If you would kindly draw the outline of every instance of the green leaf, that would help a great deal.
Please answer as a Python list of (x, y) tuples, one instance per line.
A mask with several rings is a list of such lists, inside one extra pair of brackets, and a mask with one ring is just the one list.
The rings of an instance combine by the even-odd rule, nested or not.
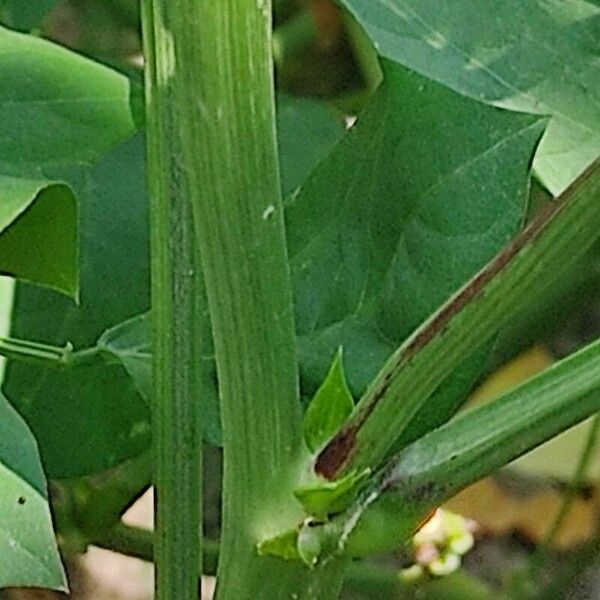
[(4, 172), (5, 168), (38, 171), (52, 165), (71, 163), (89, 163), (99, 158), (109, 149), (132, 134), (135, 129), (129, 104), (129, 83), (126, 77), (106, 67), (59, 46), (34, 36), (17, 33), (0, 27), (0, 77), (3, 82), (0, 91), (0, 172)]
[(11, 27), (16, 29), (29, 31), (39, 26), (44, 18), (54, 7), (58, 2), (58, 0), (0, 0), (0, 14), (1, 20)]
[(58, 552), (53, 530), (46, 488), (46, 483), (37, 448), (36, 441), (23, 420), (11, 406), (4, 396), (0, 395), (0, 557), (0, 588), (32, 586), (67, 591), (67, 583)]
[[(56, 45), (36, 37), (17, 33), (0, 27), (0, 78), (4, 84), (0, 88), (0, 199), (0, 271), (52, 287), (76, 298), (78, 290), (77, 244), (77, 218), (75, 197), (66, 184), (51, 175), (53, 168), (62, 164), (91, 162), (134, 131), (134, 126), (129, 107), (129, 87), (127, 79), (113, 71)], [(34, 3), (18, 3), (33, 8)]]
[[(309, 394), (322, 382), (332, 354), (343, 345), (350, 389), (360, 395), (386, 359), (411, 332), (503, 246), (521, 228), (527, 204), (530, 157), (543, 130), (543, 121), (535, 117), (503, 111), (466, 99), (395, 64), (385, 62), (385, 81), (362, 116), (286, 205), (286, 219), (292, 269), (303, 388)], [(485, 355), (474, 358), (440, 390), (434, 409), (419, 417), (408, 430), (417, 437), (452, 414), (478, 376)]]
[[(388, 464), (362, 498), (341, 520), (347, 523), (343, 535), (348, 538), (354, 526), (368, 509), (377, 510), (376, 500), (381, 497), (393, 513), (398, 525), (407, 532), (415, 528), (416, 520), (433, 507), (438, 506), (467, 485), (489, 474), (542, 443), (600, 410), (600, 340), (559, 362), (541, 374), (484, 406), (464, 413), (410, 445)], [(349, 539), (348, 552), (355, 554), (381, 550), (368, 527), (368, 521), (359, 526)]]
[(278, 136), (281, 176), (284, 196), (288, 196), (302, 184), (310, 173), (318, 164), (333, 148), (344, 134), (343, 116), (323, 102), (280, 95), (278, 98), (277, 115)]
[(77, 206), (74, 195), (67, 185), (39, 178), (35, 179), (11, 177), (0, 174), (0, 192), (2, 199), (0, 206), (0, 270), (4, 273), (19, 278), (46, 285), (76, 298), (78, 291)]
[(354, 408), (354, 402), (347, 385), (342, 362), (342, 348), (340, 347), (325, 380), (317, 391), (306, 410), (303, 421), (304, 437), (309, 450), (313, 452), (320, 448), (343, 424)]
[[(118, 147), (92, 168), (78, 168), (60, 172), (61, 177), (69, 181), (80, 197), (80, 239), (81, 300), (79, 307), (52, 291), (20, 283), (16, 291), (12, 330), (16, 338), (35, 340), (62, 347), (70, 341), (75, 349), (91, 348), (105, 330), (148, 309), (149, 300), (148, 219), (144, 176), (143, 141), (140, 135)], [(52, 477), (65, 477), (97, 471), (136, 455), (148, 447), (150, 441), (149, 408), (125, 369), (117, 364), (107, 364), (99, 358), (97, 362), (74, 369), (59, 370), (10, 362), (7, 367), (5, 389), (36, 435), (48, 474)]]
[(598, 64), (600, 53), (600, 8), (597, 3), (581, 0), (562, 2), (535, 0), (504, 0), (500, 2), (485, 0), (463, 0), (441, 3), (436, 0), (342, 0), (344, 4), (368, 33), (380, 55), (398, 62), (465, 95), (497, 106), (553, 116), (535, 159), (534, 168), (544, 184), (556, 195), (563, 191), (600, 153), (600, 71)]
[[(149, 312), (130, 319), (106, 331), (98, 341), (98, 346), (105, 354), (122, 363), (142, 396), (149, 403), (152, 397), (151, 340), (151, 317)], [(216, 371), (210, 331), (210, 324), (207, 315), (204, 321), (207, 328), (207, 334), (202, 336), (201, 342), (204, 347), (204, 353), (198, 358), (202, 361), (203, 372), (199, 384), (202, 388), (201, 400), (202, 404), (202, 422), (203, 436), (205, 440), (215, 445), (220, 445), (221, 439), (220, 422), (216, 378)]]
[(151, 326), (150, 313), (145, 313), (127, 320), (107, 330), (98, 340), (98, 346), (101, 350), (110, 355), (116, 360), (121, 362), (126, 370), (132, 378), (140, 393), (149, 404), (152, 396), (151, 347)]
[(294, 495), (308, 514), (318, 518), (325, 518), (329, 515), (340, 512), (349, 506), (354, 501), (360, 488), (371, 473), (371, 469), (365, 469), (361, 472), (353, 471), (334, 481), (327, 481), (319, 478), (314, 482), (294, 489)]
[(257, 544), (257, 550), (260, 556), (274, 556), (286, 560), (302, 560), (298, 551), (297, 543), (298, 541), (298, 529), (292, 529), (276, 536), (262, 541)]

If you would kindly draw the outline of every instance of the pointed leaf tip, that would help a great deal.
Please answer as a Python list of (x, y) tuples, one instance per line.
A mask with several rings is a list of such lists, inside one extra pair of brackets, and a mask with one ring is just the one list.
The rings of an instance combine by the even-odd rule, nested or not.
[(350, 391), (348, 387), (343, 367), (342, 348), (340, 347), (326, 377), (310, 403), (304, 417), (304, 435), (307, 446), (313, 453), (317, 450), (344, 424), (354, 407), (354, 402)]

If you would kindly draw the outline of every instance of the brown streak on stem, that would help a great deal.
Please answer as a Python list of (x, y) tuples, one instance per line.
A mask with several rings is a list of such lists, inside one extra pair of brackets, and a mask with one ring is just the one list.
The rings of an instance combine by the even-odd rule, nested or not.
[(342, 466), (348, 461), (352, 454), (355, 447), (356, 437), (356, 427), (345, 427), (340, 431), (320, 453), (315, 461), (314, 468), (315, 473), (324, 477), (329, 480), (333, 480)]

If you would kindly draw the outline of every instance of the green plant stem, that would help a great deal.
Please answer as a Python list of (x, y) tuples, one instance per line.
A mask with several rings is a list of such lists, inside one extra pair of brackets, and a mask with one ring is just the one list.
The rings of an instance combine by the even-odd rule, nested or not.
[(97, 360), (100, 354), (100, 350), (96, 347), (75, 351), (69, 342), (63, 347), (56, 346), (25, 340), (7, 337), (0, 338), (0, 339), (0, 355), (15, 361), (23, 362), (34, 363), (61, 369), (93, 363)]
[[(154, 549), (153, 547), (155, 539), (154, 533), (148, 529), (125, 525), (122, 522), (103, 532), (99, 531), (96, 535), (89, 538), (88, 543), (95, 546), (118, 553), (143, 560), (147, 562), (153, 562), (154, 558)], [(206, 552), (205, 544), (202, 549)]]
[(564, 494), (562, 502), (558, 512), (542, 543), (541, 547), (546, 551), (552, 546), (572, 506), (574, 500), (582, 484), (584, 483), (589, 463), (597, 446), (600, 432), (600, 415), (596, 415), (593, 420), (586, 441), (584, 448), (583, 448), (574, 474)]
[(194, 16), (197, 2), (177, 2), (169, 0), (142, 0), (142, 10), (145, 68), (148, 173), (150, 190), (153, 344), (153, 473), (156, 503), (155, 583), (157, 600), (192, 600), (197, 598), (197, 568), (201, 558), (201, 463), (200, 392), (202, 312), (203, 293), (198, 265), (198, 250), (191, 212), (204, 192), (196, 177), (196, 158), (204, 152), (204, 141), (196, 124), (195, 106), (197, 89), (188, 75), (190, 50), (197, 45), (193, 23), (186, 21)]
[[(487, 475), (554, 436), (600, 410), (600, 339), (487, 405), (464, 413), (410, 445), (393, 458), (347, 514), (342, 516), (341, 548), (347, 538), (350, 553), (384, 551), (386, 538), (392, 548), (408, 538), (425, 514), (471, 483)], [(369, 524), (369, 506), (377, 518), (375, 525), (383, 519), (377, 513), (377, 502), (380, 498), (380, 508), (388, 508), (389, 525), (376, 536)]]
[(272, 65), (271, 0), (169, 0), (168, 17), (162, 21), (175, 40), (189, 38), (177, 54), (177, 65), (185, 70), (190, 87), (189, 105), (194, 109), (193, 122), (198, 124), (202, 150), (197, 152), (198, 187), (203, 191), (195, 215), (214, 338), (220, 391), (224, 454), (223, 533), (217, 592), (217, 598), (228, 599), (336, 597), (341, 581), (341, 568), (311, 573), (301, 566), (257, 555), (256, 543), (278, 532), (287, 521), (298, 522), (303, 515), (291, 492), (299, 474), (303, 447), (290, 278), (284, 231), (275, 128), (275, 110)]
[(77, 490), (74, 494), (75, 504), (71, 518), (82, 533), (94, 536), (109, 529), (120, 522), (122, 516), (127, 510), (151, 485), (152, 477), (152, 459), (151, 452), (146, 452), (141, 455), (120, 465), (108, 474), (104, 473), (100, 478), (89, 477), (75, 483)]
[[(154, 561), (154, 548), (155, 536), (151, 530), (119, 523), (103, 532), (99, 532), (93, 537), (88, 538), (88, 543), (101, 548), (150, 562)], [(216, 540), (209, 540), (205, 539), (202, 544), (203, 550), (202, 563), (197, 573), (212, 575), (216, 574), (220, 547), (220, 542)]]

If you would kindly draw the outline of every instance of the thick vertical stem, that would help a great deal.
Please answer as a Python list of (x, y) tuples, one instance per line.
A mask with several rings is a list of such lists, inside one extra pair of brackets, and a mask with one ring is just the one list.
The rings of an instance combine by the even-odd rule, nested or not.
[(219, 380), (224, 444), (224, 492), (222, 550), (218, 574), (217, 597), (226, 600), (336, 597), (341, 581), (340, 568), (315, 574), (298, 565), (256, 555), (256, 542), (275, 534), (291, 520), (300, 520), (303, 516), (291, 493), (297, 477), (302, 450), (301, 425), (290, 278), (285, 239), (275, 129), (275, 114), (271, 48), (271, 0), (169, 0), (169, 10), (173, 17), (168, 26), (175, 40), (194, 38), (186, 47), (176, 45), (177, 67), (186, 70), (191, 93), (187, 99), (194, 111), (194, 123), (199, 124), (202, 149), (195, 153), (202, 199), (194, 214), (200, 241), (202, 262), (212, 323)]
[[(244, 529), (254, 522), (274, 491), (281, 488), (280, 477), (294, 465), (300, 445), (300, 414), (290, 280), (284, 234), (274, 127), (274, 113), (270, 50), (270, 7), (268, 1), (208, 0), (203, 3), (198, 35), (202, 72), (196, 100), (205, 148), (199, 159), (202, 177), (203, 202), (196, 218), (200, 234), (203, 264), (214, 334), (222, 404), (225, 452), (226, 515), (236, 504), (236, 515), (243, 514)], [(233, 486), (244, 493), (230, 494)]]
[(198, 596), (197, 568), (201, 557), (201, 440), (199, 412), (200, 335), (202, 319), (200, 305), (202, 298), (201, 277), (198, 268), (197, 245), (192, 216), (192, 205), (198, 202), (199, 189), (194, 176), (194, 159), (200, 147), (200, 139), (193, 125), (193, 113), (188, 103), (185, 67), (177, 62), (177, 46), (191, 43), (189, 37), (175, 40), (169, 29), (170, 14), (169, 3), (158, 0), (142, 0), (145, 59), (146, 63), (147, 151), (151, 212), (154, 405), (153, 410), (153, 477), (156, 490), (156, 534), (154, 551), (157, 600), (195, 600)]

